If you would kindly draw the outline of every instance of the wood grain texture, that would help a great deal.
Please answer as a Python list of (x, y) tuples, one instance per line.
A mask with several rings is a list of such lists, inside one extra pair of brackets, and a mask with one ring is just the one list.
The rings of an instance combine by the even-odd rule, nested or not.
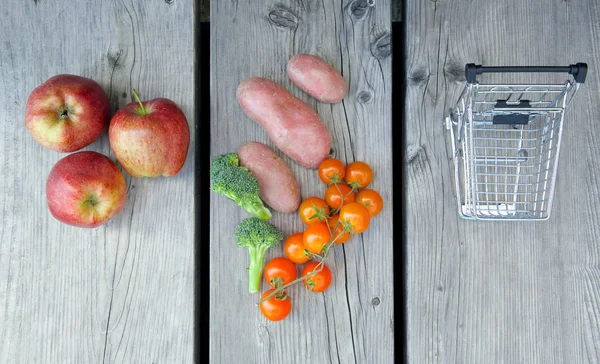
[[(407, 6), (407, 88), (406, 113), (407, 237), (408, 275), (407, 279), (408, 355), (411, 363), (600, 363), (600, 163), (600, 133), (598, 128), (600, 75), (597, 71), (600, 64), (600, 4), (593, 0), (551, 1), (485, 1), (474, 3), (465, 1), (408, 1)], [(448, 109), (455, 103), (464, 84), (464, 64), (471, 62), (487, 65), (566, 65), (577, 62), (588, 62), (590, 69), (588, 78), (566, 114), (553, 212), (549, 222), (462, 222), (457, 213), (449, 138), (441, 123)], [(527, 80), (540, 83), (548, 79), (539, 73)]]
[[(391, 133), (390, 1), (377, 1), (373, 8), (364, 1), (286, 1), (253, 2), (222, 1), (211, 3), (211, 157), (235, 150), (244, 142), (253, 140), (265, 143), (286, 160), (299, 180), (302, 198), (324, 194), (325, 186), (319, 181), (316, 170), (306, 170), (276, 149), (260, 126), (245, 116), (236, 99), (236, 88), (243, 79), (253, 76), (267, 77), (280, 84), (316, 110), (333, 135), (334, 154), (344, 162), (363, 160), (371, 164), (376, 174), (372, 186), (381, 192), (386, 205), (367, 232), (342, 246), (336, 246), (329, 259), (334, 281), (325, 293), (309, 293), (299, 284), (289, 289), (293, 304), (292, 314), (284, 321), (273, 323), (266, 320), (255, 305), (260, 296), (248, 294), (247, 279), (248, 252), (236, 246), (233, 233), (236, 225), (249, 215), (234, 203), (219, 195), (211, 194), (210, 288), (210, 355), (213, 363), (392, 363), (394, 356), (392, 261), (392, 244)], [(319, 103), (292, 85), (285, 72), (286, 63), (294, 55), (301, 52), (318, 54), (342, 73), (350, 89), (344, 101), (334, 105)], [(271, 222), (287, 235), (305, 229), (298, 215), (274, 213)], [(283, 255), (282, 246), (267, 252), (267, 259)]]
[[(46, 209), (45, 181), (52, 165), (65, 155), (45, 149), (34, 141), (23, 123), (25, 103), (33, 88), (58, 73), (72, 73), (97, 80), (109, 94), (113, 111), (132, 101), (130, 90), (134, 86), (143, 98), (167, 97), (181, 105), (192, 128), (194, 120), (193, 93), (193, 4), (187, 1), (149, 2), (122, 0), (96, 2), (8, 0), (0, 10), (0, 143), (3, 177), (0, 182), (0, 363), (191, 363), (193, 348), (193, 197), (194, 155), (193, 139), (184, 169), (175, 178), (133, 179), (127, 176), (128, 194), (125, 209), (104, 226), (93, 230), (74, 228), (55, 221)], [(106, 134), (86, 149), (98, 151), (113, 159)]]

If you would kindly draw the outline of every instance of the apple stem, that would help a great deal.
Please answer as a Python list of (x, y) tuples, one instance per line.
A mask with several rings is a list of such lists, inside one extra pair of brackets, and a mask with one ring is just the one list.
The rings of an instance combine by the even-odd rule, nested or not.
[(132, 93), (138, 102), (140, 106), (141, 111), (141, 115), (145, 115), (147, 114), (142, 102), (137, 92), (133, 87), (132, 89)]

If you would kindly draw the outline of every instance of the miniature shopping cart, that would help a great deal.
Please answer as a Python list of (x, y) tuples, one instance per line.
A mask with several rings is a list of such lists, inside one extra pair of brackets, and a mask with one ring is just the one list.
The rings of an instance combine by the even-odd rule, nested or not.
[[(460, 217), (467, 219), (538, 220), (548, 219), (551, 213), (564, 118), (564, 113), (587, 75), (587, 65), (582, 62), (566, 67), (485, 67), (468, 63), (465, 68), (467, 83), (459, 99), (446, 118), (445, 125), (451, 136), (457, 198)], [(567, 72), (573, 77), (562, 84), (479, 84), (476, 79), (478, 74), (501, 72)]]

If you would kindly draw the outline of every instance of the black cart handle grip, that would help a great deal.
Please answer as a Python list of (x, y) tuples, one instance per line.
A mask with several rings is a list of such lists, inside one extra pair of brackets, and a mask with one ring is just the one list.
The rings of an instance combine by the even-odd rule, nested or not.
[(560, 73), (568, 73), (572, 75), (577, 83), (584, 83), (587, 73), (587, 63), (579, 63), (570, 65), (565, 67), (553, 66), (489, 66), (485, 67), (481, 65), (477, 65), (473, 63), (470, 63), (465, 65), (465, 75), (468, 83), (472, 84), (477, 82), (476, 79), (477, 75), (485, 73), (508, 73), (521, 72), (530, 73), (537, 72)]

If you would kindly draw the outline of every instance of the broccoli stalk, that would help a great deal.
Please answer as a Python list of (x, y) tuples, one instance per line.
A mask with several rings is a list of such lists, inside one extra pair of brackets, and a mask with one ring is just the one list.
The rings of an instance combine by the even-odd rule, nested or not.
[(260, 195), (260, 186), (258, 181), (247, 168), (239, 166), (239, 159), (236, 153), (231, 153), (217, 156), (213, 162), (210, 169), (211, 183), (211, 190), (228, 198), (235, 202), (250, 214), (263, 220), (267, 220), (271, 218), (271, 212), (265, 207)]
[(252, 293), (259, 291), (262, 274), (265, 264), (264, 259), (266, 251), (271, 247), (263, 244), (255, 246), (251, 247), (248, 247), (250, 258), (250, 264), (248, 268), (249, 284), (249, 292)]
[(265, 255), (267, 250), (278, 245), (283, 238), (283, 234), (274, 226), (258, 218), (249, 218), (242, 221), (235, 229), (235, 235), (238, 247), (248, 248), (250, 259), (250, 264), (248, 268), (249, 288), (250, 293), (258, 292), (260, 288), (260, 284), (264, 267)]

